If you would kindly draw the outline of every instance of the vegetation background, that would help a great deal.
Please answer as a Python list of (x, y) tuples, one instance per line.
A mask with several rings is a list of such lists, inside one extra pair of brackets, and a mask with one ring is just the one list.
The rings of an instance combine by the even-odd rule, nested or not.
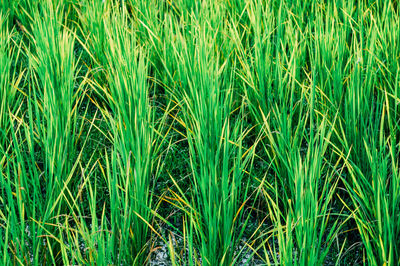
[[(350, 0), (94, 0), (0, 0), (0, 260), (2, 265), (210, 265), (400, 265), (400, 30), (400, 1)], [(160, 261), (160, 251), (168, 256)]]

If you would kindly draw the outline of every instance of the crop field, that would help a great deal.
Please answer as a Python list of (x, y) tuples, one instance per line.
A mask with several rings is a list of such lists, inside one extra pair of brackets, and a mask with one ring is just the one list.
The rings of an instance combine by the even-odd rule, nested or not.
[(324, 265), (400, 265), (400, 2), (395, 0), (44, 0), (0, 0), (0, 265)]

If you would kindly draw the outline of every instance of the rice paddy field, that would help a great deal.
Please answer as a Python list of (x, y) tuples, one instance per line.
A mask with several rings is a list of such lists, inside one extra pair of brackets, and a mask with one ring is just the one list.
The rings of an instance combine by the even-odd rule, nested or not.
[(0, 265), (385, 265), (400, 265), (400, 4), (398, 0), (112, 0), (0, 0)]

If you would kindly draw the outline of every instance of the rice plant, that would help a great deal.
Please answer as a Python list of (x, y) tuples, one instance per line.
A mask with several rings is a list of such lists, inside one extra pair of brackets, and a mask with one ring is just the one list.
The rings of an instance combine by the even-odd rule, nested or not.
[(148, 260), (148, 253), (150, 246), (153, 202), (153, 192), (161, 166), (159, 158), (161, 145), (163, 141), (163, 121), (156, 121), (155, 110), (150, 103), (150, 84), (148, 78), (148, 65), (145, 48), (139, 46), (136, 40), (136, 32), (130, 30), (131, 20), (127, 15), (127, 10), (124, 4), (121, 8), (115, 6), (116, 10), (111, 17), (106, 31), (107, 35), (107, 77), (110, 89), (106, 92), (111, 112), (104, 110), (104, 115), (108, 119), (113, 137), (113, 147), (110, 159), (106, 159), (107, 169), (106, 175), (107, 185), (110, 195), (110, 205), (111, 239), (114, 250), (119, 256), (112, 258), (114, 262), (142, 265)]
[[(191, 193), (187, 196), (183, 194), (179, 195), (186, 203), (185, 209), (186, 215), (185, 222), (183, 226), (189, 240), (187, 245), (188, 253), (184, 263), (191, 265), (199, 263), (206, 265), (230, 265), (236, 262), (238, 253), (235, 253), (239, 246), (242, 229), (236, 232), (234, 228), (246, 220), (243, 216), (241, 205), (247, 198), (248, 184), (245, 180), (245, 169), (250, 157), (246, 155), (242, 142), (246, 131), (241, 121), (243, 114), (237, 113), (235, 119), (232, 114), (234, 106), (233, 99), (232, 82), (233, 76), (228, 70), (234, 70), (234, 66), (228, 67), (230, 63), (228, 58), (220, 64), (221, 59), (214, 52), (217, 45), (217, 35), (212, 33), (212, 28), (202, 18), (198, 19), (193, 15), (187, 19), (192, 20), (192, 37), (186, 38), (185, 33), (178, 29), (178, 21), (173, 21), (171, 25), (171, 31), (176, 30), (176, 42), (172, 42), (175, 56), (174, 62), (177, 67), (176, 85), (171, 93), (174, 100), (180, 101), (182, 122), (185, 128), (185, 133), (189, 148), (190, 164), (192, 176)], [(218, 8), (209, 3), (211, 12), (207, 15), (214, 18), (212, 11), (221, 12)]]
[(74, 53), (74, 39), (71, 33), (63, 28), (63, 4), (55, 5), (51, 1), (47, 1), (36, 7), (36, 13), (32, 27), (32, 41), (35, 45), (33, 50), (28, 52), (30, 82), (28, 87), (27, 114), (26, 129), (21, 141), (27, 142), (26, 152), (22, 151), (20, 160), (25, 161), (22, 165), (26, 169), (25, 178), (33, 183), (28, 186), (33, 190), (26, 196), (31, 197), (33, 206), (29, 206), (29, 229), (38, 237), (31, 242), (30, 253), (33, 258), (33, 263), (37, 263), (40, 257), (46, 261), (53, 263), (66, 262), (60, 253), (60, 248), (63, 244), (62, 233), (58, 234), (58, 224), (62, 216), (66, 215), (67, 203), (70, 199), (67, 191), (77, 184), (80, 180), (72, 180), (74, 169), (76, 122), (76, 107), (78, 92), (75, 80), (76, 67)]

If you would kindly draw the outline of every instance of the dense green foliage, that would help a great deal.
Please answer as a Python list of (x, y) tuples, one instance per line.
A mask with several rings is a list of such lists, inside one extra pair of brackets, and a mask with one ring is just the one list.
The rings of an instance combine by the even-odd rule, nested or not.
[(400, 265), (400, 3), (396, 0), (381, 1), (363, 0), (125, 0), (0, 0), (0, 264), (5, 265), (155, 265), (163, 263), (175, 265), (328, 265), (333, 264)]

